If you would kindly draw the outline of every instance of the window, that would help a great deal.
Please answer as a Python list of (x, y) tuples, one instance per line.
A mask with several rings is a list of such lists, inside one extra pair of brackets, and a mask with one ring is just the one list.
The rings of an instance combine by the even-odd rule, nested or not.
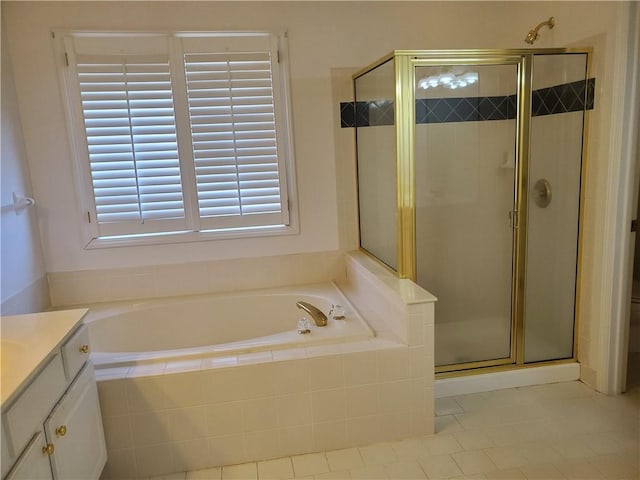
[(204, 238), (208, 236), (283, 233), (290, 230), (288, 185), (292, 185), (292, 166), (286, 83), (286, 64), (280, 54), (286, 49), (285, 36), (262, 32), (242, 33), (127, 34), (66, 32), (59, 35), (66, 59), (65, 80), (82, 202), (87, 214), (89, 239), (107, 244)]

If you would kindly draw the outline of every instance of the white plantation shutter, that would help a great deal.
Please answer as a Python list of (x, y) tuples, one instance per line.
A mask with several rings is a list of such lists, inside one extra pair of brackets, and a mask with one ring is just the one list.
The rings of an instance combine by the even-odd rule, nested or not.
[(185, 67), (199, 209), (202, 224), (207, 224), (210, 217), (228, 217), (224, 219), (215, 218), (214, 221), (237, 226), (263, 225), (279, 221), (282, 212), (271, 65), (269, 52), (256, 53), (185, 54)]
[(168, 57), (110, 56), (81, 56), (77, 57), (77, 70), (97, 219), (101, 234), (108, 235), (178, 230), (185, 230), (185, 215), (182, 191), (170, 71)]
[(68, 85), (76, 128), (82, 124), (83, 135), (76, 135), (76, 150), (79, 154), (79, 168), (91, 194), (88, 204), (94, 238), (137, 236), (156, 233), (242, 230), (289, 225), (286, 156), (289, 150), (287, 110), (277, 49), (280, 36), (262, 32), (242, 33), (119, 34), (83, 32), (65, 35), (64, 46), (69, 65)]

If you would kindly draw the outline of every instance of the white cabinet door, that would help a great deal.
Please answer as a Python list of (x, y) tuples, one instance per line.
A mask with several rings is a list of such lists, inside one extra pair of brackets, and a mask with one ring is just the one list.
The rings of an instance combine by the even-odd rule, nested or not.
[(45, 437), (43, 432), (39, 430), (32, 438), (27, 447), (21, 456), (7, 476), (5, 480), (53, 480), (48, 454), (42, 450), (46, 445)]
[(56, 448), (50, 459), (55, 480), (70, 479), (80, 479), (85, 480), (98, 479), (106, 462), (106, 452), (103, 429), (96, 384), (93, 380), (93, 370), (91, 364), (87, 364), (84, 369), (53, 411), (45, 423), (45, 431), (48, 441)]

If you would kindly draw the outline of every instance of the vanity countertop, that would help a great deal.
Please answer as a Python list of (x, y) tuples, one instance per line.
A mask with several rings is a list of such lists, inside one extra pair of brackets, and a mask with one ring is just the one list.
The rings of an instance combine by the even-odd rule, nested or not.
[(23, 386), (27, 384), (42, 364), (47, 358), (80, 323), (88, 309), (74, 309), (10, 316), (0, 317), (0, 392), (2, 408), (6, 405)]

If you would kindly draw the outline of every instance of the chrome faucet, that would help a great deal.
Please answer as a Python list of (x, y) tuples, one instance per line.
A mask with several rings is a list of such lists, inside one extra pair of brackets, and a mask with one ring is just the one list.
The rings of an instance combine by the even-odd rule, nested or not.
[(295, 304), (298, 308), (303, 310), (306, 312), (314, 319), (316, 326), (322, 327), (327, 325), (327, 318), (325, 314), (312, 304), (303, 301), (299, 301)]

